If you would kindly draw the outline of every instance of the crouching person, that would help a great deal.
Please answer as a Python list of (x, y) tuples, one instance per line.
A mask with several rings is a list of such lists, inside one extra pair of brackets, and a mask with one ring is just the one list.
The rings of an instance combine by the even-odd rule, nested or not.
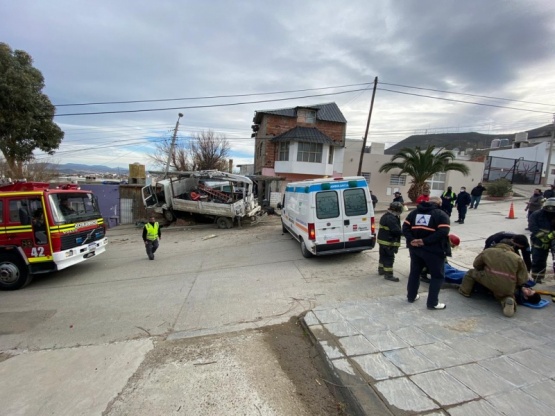
[(516, 308), (515, 298), (514, 294), (516, 290), (526, 284), (528, 280), (528, 276), (526, 266), (522, 258), (514, 251), (511, 240), (503, 240), (493, 247), (486, 249), (475, 258), (473, 265), (474, 268), (469, 270), (465, 275), (459, 288), (459, 292), (468, 298), (471, 294), (475, 283), (479, 283), (491, 291), (496, 299), (500, 301), (502, 305), (504, 315), (510, 317), (514, 315)]

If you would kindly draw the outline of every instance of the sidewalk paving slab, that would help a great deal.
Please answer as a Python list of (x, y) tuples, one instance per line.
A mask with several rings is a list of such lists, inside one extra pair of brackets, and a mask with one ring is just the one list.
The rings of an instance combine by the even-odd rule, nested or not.
[(422, 293), (419, 301), (410, 305), (403, 296), (398, 295), (355, 302), (336, 303), (328, 306), (322, 305), (304, 315), (303, 324), (327, 364), (335, 384), (342, 386), (341, 392), (354, 413), (370, 415), (503, 415), (507, 416), (527, 414), (544, 415), (553, 414), (555, 382), (555, 345), (551, 322), (554, 305), (538, 310), (520, 306), (514, 318), (505, 318), (497, 301), (486, 297), (464, 298), (453, 289), (442, 289), (441, 298), (449, 305), (445, 311), (428, 311), (425, 305), (426, 292)]

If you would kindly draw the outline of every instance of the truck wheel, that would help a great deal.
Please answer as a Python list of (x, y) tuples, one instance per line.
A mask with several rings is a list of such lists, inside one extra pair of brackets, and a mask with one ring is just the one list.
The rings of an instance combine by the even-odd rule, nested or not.
[(301, 252), (304, 258), (309, 258), (313, 257), (313, 254), (308, 250), (304, 241), (305, 240), (301, 240)]
[(164, 210), (163, 213), (164, 218), (169, 222), (172, 222), (176, 220), (176, 217), (172, 210)]
[(27, 268), (21, 259), (16, 255), (4, 253), (0, 255), (0, 290), (15, 290), (25, 287), (32, 279), (32, 275), (29, 274)]
[(218, 217), (216, 221), (218, 228), (223, 229), (229, 229), (233, 227), (233, 224), (230, 218), (226, 217)]

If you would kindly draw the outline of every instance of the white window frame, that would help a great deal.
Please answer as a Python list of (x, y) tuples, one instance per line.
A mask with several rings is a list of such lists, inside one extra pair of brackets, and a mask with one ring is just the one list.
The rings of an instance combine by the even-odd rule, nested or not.
[(443, 191), (447, 188), (445, 188), (446, 178), (446, 173), (444, 172), (439, 172), (435, 174), (434, 174), (430, 179), (425, 182), (429, 184), (430, 190)]
[(323, 145), (320, 143), (298, 142), (297, 157), (297, 162), (322, 163), (322, 159)]
[(404, 186), (406, 185), (406, 181), (407, 175), (397, 175), (392, 174), (390, 177), (389, 185), (392, 186)]
[(334, 162), (334, 151), (335, 147), (332, 145), (330, 145), (329, 148), (328, 160), (328, 164), (333, 164)]
[(309, 124), (314, 124), (316, 121), (316, 112), (315, 110), (303, 109), (299, 109), (297, 115), (297, 122)]
[(370, 185), (371, 173), (369, 172), (361, 172), (361, 177), (362, 175), (365, 179), (368, 185)]
[(278, 161), (289, 161), (290, 149), (289, 142), (280, 142), (278, 146)]

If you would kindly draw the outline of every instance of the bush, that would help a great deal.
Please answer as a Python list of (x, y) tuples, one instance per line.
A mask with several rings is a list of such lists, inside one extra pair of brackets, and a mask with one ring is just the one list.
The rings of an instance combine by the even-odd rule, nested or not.
[(504, 179), (499, 179), (494, 181), (487, 184), (486, 187), (486, 191), (488, 196), (497, 197), (505, 197), (509, 195), (512, 191), (512, 184), (508, 180)]

